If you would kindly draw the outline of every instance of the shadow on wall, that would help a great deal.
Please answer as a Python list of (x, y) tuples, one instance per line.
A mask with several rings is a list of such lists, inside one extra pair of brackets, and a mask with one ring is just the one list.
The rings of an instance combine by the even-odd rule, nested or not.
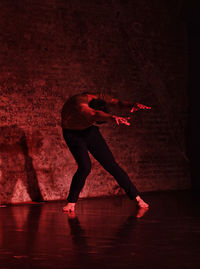
[(20, 184), (25, 188), (31, 200), (36, 202), (43, 201), (43, 197), (42, 197), (38, 183), (37, 175), (33, 165), (32, 157), (29, 154), (26, 136), (23, 130), (15, 125), (10, 126), (6, 126), (0, 127), (0, 203), (12, 203), (13, 194), (15, 197), (15, 202), (23, 202), (26, 200), (23, 196), (23, 191), (20, 191), (20, 187), (15, 185)]

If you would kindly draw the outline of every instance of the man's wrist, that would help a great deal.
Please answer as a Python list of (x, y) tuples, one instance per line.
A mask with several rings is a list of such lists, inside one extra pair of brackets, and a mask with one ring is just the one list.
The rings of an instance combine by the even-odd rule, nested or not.
[(119, 101), (118, 103), (119, 107), (123, 107), (132, 108), (135, 104), (134, 102), (134, 104), (127, 101)]
[(112, 115), (111, 117), (112, 121), (113, 119), (116, 124), (116, 120), (117, 116), (116, 115)]

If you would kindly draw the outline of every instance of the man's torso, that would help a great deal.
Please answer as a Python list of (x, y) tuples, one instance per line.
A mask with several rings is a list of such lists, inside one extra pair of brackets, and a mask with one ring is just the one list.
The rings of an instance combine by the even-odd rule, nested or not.
[(67, 129), (78, 130), (82, 130), (87, 128), (93, 125), (94, 121), (84, 116), (81, 112), (80, 105), (86, 103), (84, 104), (88, 104), (92, 101), (97, 100), (101, 100), (98, 95), (92, 94), (76, 94), (78, 95), (71, 96), (66, 102), (63, 107), (61, 115), (62, 119), (62, 128)]

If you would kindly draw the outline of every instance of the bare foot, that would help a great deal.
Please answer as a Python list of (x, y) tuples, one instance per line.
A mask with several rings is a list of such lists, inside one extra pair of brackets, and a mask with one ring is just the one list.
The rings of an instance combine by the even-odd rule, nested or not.
[(75, 210), (75, 203), (67, 203), (67, 205), (63, 207), (63, 211), (66, 212), (74, 212)]
[(149, 205), (142, 200), (140, 196), (137, 196), (136, 198), (138, 205), (139, 208), (149, 208)]
[(136, 216), (137, 218), (141, 218), (148, 210), (148, 206), (147, 208), (139, 208)]

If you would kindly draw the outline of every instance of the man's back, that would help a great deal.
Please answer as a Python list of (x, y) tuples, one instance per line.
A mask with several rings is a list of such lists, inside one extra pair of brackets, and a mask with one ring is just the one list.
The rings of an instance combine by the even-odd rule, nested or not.
[[(95, 104), (94, 100), (101, 100), (102, 102), (106, 102), (102, 100), (104, 99), (100, 99), (98, 94), (82, 93), (69, 97), (68, 99), (64, 105), (61, 113), (62, 121), (62, 126), (64, 129), (68, 129), (81, 130), (90, 127), (94, 122), (94, 120), (90, 117), (83, 113), (82, 107), (84, 106), (89, 108), (89, 104), (90, 102)], [(91, 109), (92, 111), (92, 107), (91, 105)]]

